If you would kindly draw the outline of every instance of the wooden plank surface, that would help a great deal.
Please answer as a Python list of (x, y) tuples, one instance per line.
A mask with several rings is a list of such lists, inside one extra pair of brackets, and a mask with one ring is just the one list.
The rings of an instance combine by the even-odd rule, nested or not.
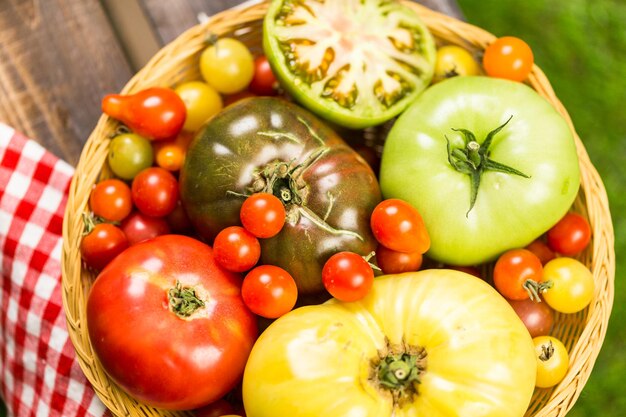
[[(221, 11), (241, 4), (244, 0), (170, 0), (166, 1), (158, 0), (139, 0), (142, 4), (148, 18), (152, 21), (155, 31), (163, 43), (167, 43), (174, 39), (181, 33), (198, 22), (197, 17), (201, 12), (210, 16)], [(418, 0), (418, 2), (443, 13), (460, 18), (463, 17), (460, 9), (455, 0)]]
[(0, 120), (34, 138), (46, 148), (72, 164), (77, 162), (83, 145), (100, 115), (100, 100), (105, 93), (119, 91), (131, 76), (132, 72), (99, 1), (95, 0), (0, 0)]

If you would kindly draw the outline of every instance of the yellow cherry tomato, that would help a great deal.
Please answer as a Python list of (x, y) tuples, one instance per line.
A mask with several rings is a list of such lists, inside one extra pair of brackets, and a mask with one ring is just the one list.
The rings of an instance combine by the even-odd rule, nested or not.
[(247, 417), (297, 416), (301, 417), (344, 416), (373, 417), (446, 416), (521, 417), (526, 411), (535, 386), (536, 362), (532, 341), (527, 330), (506, 301), (487, 283), (469, 274), (453, 270), (432, 269), (377, 277), (371, 290), (362, 300), (354, 302), (329, 301), (324, 304), (297, 308), (273, 322), (258, 338), (247, 363), (243, 381), (243, 399)]
[(217, 113), (223, 108), (223, 102), (219, 93), (212, 87), (206, 83), (201, 81), (192, 81), (181, 84), (175, 88), (175, 92), (180, 96), (184, 103), (187, 111), (185, 122), (183, 128), (186, 131), (195, 132), (202, 126), (204, 122)]
[(554, 337), (550, 336), (540, 336), (533, 339), (533, 343), (535, 347), (535, 353), (537, 360), (537, 371), (536, 386), (540, 388), (548, 388), (557, 384), (563, 379), (567, 372), (569, 365), (569, 358), (567, 350), (561, 341)]
[(441, 47), (437, 50), (434, 76), (433, 80), (437, 82), (450, 77), (457, 76), (477, 75), (480, 74), (480, 67), (477, 62), (469, 51), (459, 46), (453, 45), (446, 45)]
[(219, 92), (225, 94), (232, 94), (241, 91), (247, 87), (253, 78), (254, 72), (254, 59), (248, 48), (241, 41), (231, 38), (220, 38), (215, 44), (208, 47), (201, 53), (200, 60), (200, 69), (204, 80)]
[(550, 261), (543, 267), (543, 282), (551, 282), (551, 286), (543, 295), (544, 299), (553, 309), (562, 313), (574, 313), (583, 309), (591, 302), (594, 292), (594, 282), (592, 273), (586, 266), (579, 261), (575, 259), (567, 257), (560, 257)]

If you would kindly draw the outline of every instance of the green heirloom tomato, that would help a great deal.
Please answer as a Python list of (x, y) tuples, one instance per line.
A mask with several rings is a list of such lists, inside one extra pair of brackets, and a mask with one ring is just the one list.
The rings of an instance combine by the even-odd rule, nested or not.
[(210, 242), (225, 227), (240, 224), (240, 208), (248, 195), (260, 192), (271, 193), (280, 199), (285, 208), (286, 220), (280, 232), (273, 237), (261, 239), (261, 263), (278, 266), (286, 270), (296, 281), (299, 293), (310, 293), (323, 290), (322, 267), (329, 257), (340, 251), (351, 251), (365, 256), (376, 248), (376, 242), (369, 228), (370, 214), (381, 198), (378, 182), (373, 172), (366, 162), (334, 132), (303, 108), (279, 98), (257, 97), (239, 101), (216, 115), (204, 126), (190, 145), (180, 175), (181, 199), (190, 219), (201, 236)]
[(425, 89), (433, 76), (435, 59), (435, 43), (426, 26), (414, 10), (396, 1), (363, 0), (359, 1), (333, 0), (273, 0), (264, 21), (263, 38), (264, 50), (272, 68), (281, 85), (303, 105), (318, 115), (344, 127), (359, 128), (380, 124), (399, 114)]
[(506, 250), (527, 245), (561, 219), (575, 199), (580, 185), (578, 159), (572, 133), (563, 117), (544, 98), (524, 84), (499, 79), (478, 77), (454, 77), (430, 88), (397, 120), (386, 141), (381, 162), (380, 180), (384, 198), (401, 198), (412, 204), (421, 214), (431, 238), (429, 257), (448, 264), (471, 265), (491, 260)]

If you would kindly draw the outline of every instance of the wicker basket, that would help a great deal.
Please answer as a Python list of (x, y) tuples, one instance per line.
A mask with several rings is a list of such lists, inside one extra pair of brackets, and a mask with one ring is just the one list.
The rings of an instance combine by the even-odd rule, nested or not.
[[(569, 315), (557, 314), (553, 334), (564, 342), (570, 353), (571, 364), (565, 379), (553, 389), (536, 389), (526, 416), (547, 417), (565, 416), (574, 404), (589, 377), (605, 336), (614, 295), (614, 237), (606, 192), (597, 172), (591, 163), (582, 143), (574, 131), (581, 169), (581, 189), (574, 205), (574, 210), (588, 217), (593, 231), (592, 245), (578, 258), (592, 270), (596, 285), (594, 297), (590, 306), (581, 312)], [(92, 273), (82, 268), (79, 248), (83, 227), (81, 213), (88, 211), (88, 197), (93, 184), (108, 173), (105, 162), (111, 134), (117, 126), (115, 121), (102, 116), (83, 149), (71, 187), (63, 225), (62, 280), (63, 300), (69, 333), (83, 371), (104, 404), (117, 416), (178, 416), (187, 414), (153, 409), (138, 403), (117, 387), (107, 376), (95, 356), (89, 341), (86, 325), (86, 298), (94, 277)], [(207, 34), (235, 36), (247, 44), (254, 53), (261, 53), (262, 20), (267, 9), (267, 2), (229, 10), (212, 17), (209, 21), (191, 28), (156, 54), (147, 65), (128, 82), (121, 93), (133, 93), (149, 86), (171, 86), (186, 80), (199, 79), (198, 56), (205, 46)], [(419, 13), (439, 43), (460, 45), (478, 53), (495, 39), (493, 35), (476, 27), (430, 10), (413, 2), (405, 2)], [(530, 85), (553, 104), (575, 131), (569, 117), (541, 70), (535, 65), (528, 81)]]

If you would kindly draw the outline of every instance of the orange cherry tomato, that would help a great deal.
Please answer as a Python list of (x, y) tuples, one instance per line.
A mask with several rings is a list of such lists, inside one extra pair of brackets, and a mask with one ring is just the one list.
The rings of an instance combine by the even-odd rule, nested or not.
[(499, 257), (494, 267), (493, 274), (493, 279), (495, 287), (504, 297), (510, 300), (523, 300), (535, 295), (542, 290), (538, 287), (542, 281), (543, 269), (541, 262), (535, 254), (525, 249), (514, 249), (506, 252)]
[(492, 77), (508, 79), (514, 81), (522, 81), (526, 79), (532, 69), (534, 61), (534, 57), (530, 47), (526, 42), (516, 37), (506, 36), (498, 39), (486, 48), (483, 58), (483, 66), (487, 74)]
[(107, 220), (112, 221), (121, 221), (129, 215), (132, 209), (131, 189), (126, 183), (118, 179), (109, 179), (98, 182), (91, 191), (89, 202), (90, 207), (94, 214)]

